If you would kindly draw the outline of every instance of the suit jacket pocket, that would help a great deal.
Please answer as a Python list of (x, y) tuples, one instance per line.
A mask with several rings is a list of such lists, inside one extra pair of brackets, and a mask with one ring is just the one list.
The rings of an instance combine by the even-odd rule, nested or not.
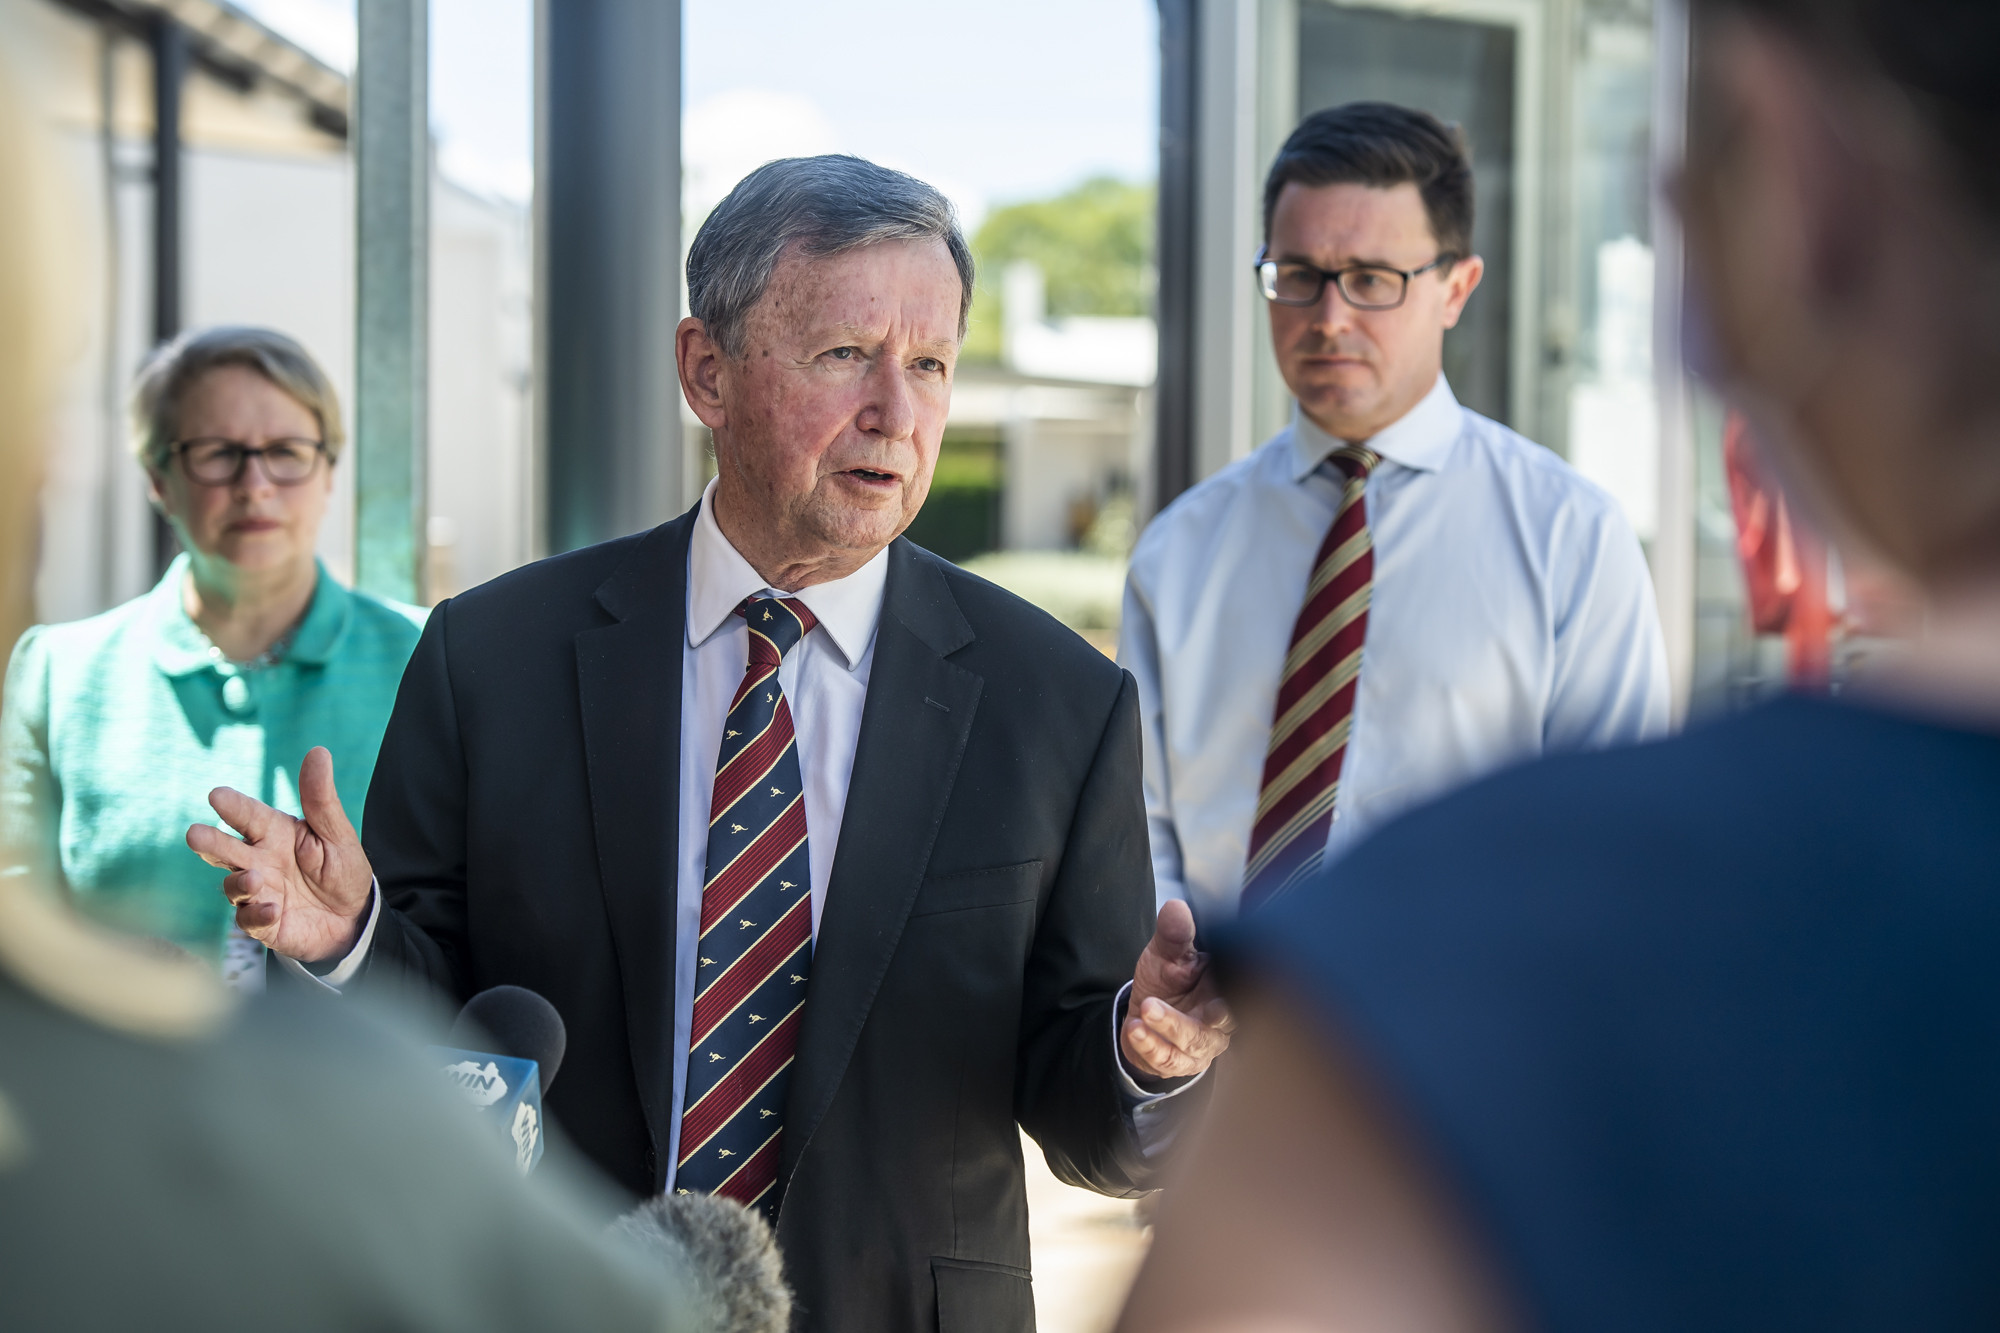
[(938, 1327), (941, 1333), (1035, 1333), (1035, 1317), (1031, 1282), (1028, 1272), (1010, 1266), (933, 1257), (932, 1263), (937, 1293)]
[(1042, 863), (1039, 859), (1013, 865), (927, 876), (912, 910), (912, 917), (1034, 901), (1039, 893)]

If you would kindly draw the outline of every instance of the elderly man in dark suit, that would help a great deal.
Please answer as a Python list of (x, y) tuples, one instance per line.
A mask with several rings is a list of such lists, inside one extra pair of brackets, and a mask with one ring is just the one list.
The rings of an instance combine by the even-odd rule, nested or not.
[(899, 538), (929, 490), (972, 289), (972, 260), (946, 201), (926, 184), (849, 157), (774, 162), (748, 177), (705, 222), (688, 258), (691, 317), (678, 332), (679, 373), (691, 407), (714, 432), (718, 475), (694, 510), (654, 530), (534, 564), (438, 606), (406, 675), (369, 795), (365, 852), (340, 812), (322, 751), (301, 769), (302, 822), (223, 790), (215, 807), (245, 840), (198, 825), (189, 842), (220, 865), (243, 928), (333, 988), (413, 974), (461, 997), (505, 981), (542, 991), (565, 1016), (572, 1045), (549, 1105), (571, 1139), (630, 1191), (716, 1190), (773, 1215), (807, 1327), (829, 1330), (1032, 1329), (1020, 1124), (1065, 1180), (1115, 1194), (1143, 1189), (1183, 1089), (1226, 1044), (1229, 1017), (1211, 995), (1184, 906), (1153, 914), (1133, 680), (1039, 611)]

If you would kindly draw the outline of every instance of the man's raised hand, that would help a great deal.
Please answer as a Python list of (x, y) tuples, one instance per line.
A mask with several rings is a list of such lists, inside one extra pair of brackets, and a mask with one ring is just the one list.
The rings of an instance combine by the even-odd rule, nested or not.
[(1210, 976), (1207, 955), (1194, 949), (1195, 927), (1189, 907), (1179, 900), (1170, 900), (1160, 908), (1154, 935), (1138, 962), (1120, 1035), (1121, 1052), (1136, 1070), (1155, 1078), (1184, 1077), (1202, 1073), (1227, 1046), (1235, 1026), (1226, 1002), (1217, 995)]
[(298, 789), (305, 818), (300, 820), (226, 786), (210, 792), (208, 801), (225, 823), (243, 835), (239, 840), (210, 825), (196, 824), (188, 829), (187, 844), (208, 863), (228, 871), (221, 888), (236, 910), (237, 925), (277, 953), (310, 963), (340, 957), (351, 951), (362, 929), (370, 901), (373, 874), (356, 832), (338, 800), (329, 751), (315, 746), (300, 765)]

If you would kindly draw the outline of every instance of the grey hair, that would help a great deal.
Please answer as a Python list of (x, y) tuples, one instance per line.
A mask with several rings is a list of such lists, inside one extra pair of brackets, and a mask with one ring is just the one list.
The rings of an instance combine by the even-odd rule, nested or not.
[(935, 188), (911, 176), (847, 154), (775, 160), (755, 170), (739, 182), (703, 222), (689, 252), (687, 271), (690, 310), (729, 357), (743, 356), (745, 317), (763, 296), (780, 259), (793, 245), (810, 256), (827, 257), (868, 245), (895, 240), (940, 240), (946, 245), (963, 284), (957, 336), (965, 337), (974, 287), (974, 262), (951, 202)]
[(685, 1326), (709, 1333), (787, 1333), (791, 1321), (792, 1296), (783, 1279), (782, 1260), (770, 1228), (760, 1216), (733, 1200), (705, 1193), (679, 1193), (657, 1196), (612, 1223), (608, 1233), (656, 1271), (663, 1269), (676, 1280)]
[(178, 434), (181, 405), (189, 389), (207, 372), (225, 366), (242, 366), (255, 371), (308, 409), (318, 420), (321, 441), (330, 462), (337, 461), (345, 440), (339, 399), (326, 373), (299, 343), (278, 331), (253, 326), (218, 326), (184, 333), (155, 350), (138, 374), (130, 406), (133, 449), (141, 464), (152, 469), (164, 467)]

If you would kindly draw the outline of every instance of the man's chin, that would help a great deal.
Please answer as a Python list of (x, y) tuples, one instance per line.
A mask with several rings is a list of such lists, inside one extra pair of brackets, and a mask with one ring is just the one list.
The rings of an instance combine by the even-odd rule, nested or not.
[(830, 547), (868, 556), (891, 543), (908, 526), (899, 495), (879, 505), (831, 504), (820, 506), (811, 523), (820, 540)]
[(1382, 412), (1385, 395), (1378, 386), (1371, 384), (1366, 390), (1328, 389), (1299, 396), (1300, 405), (1306, 416), (1329, 433), (1341, 438), (1355, 438), (1354, 431), (1369, 433)]

